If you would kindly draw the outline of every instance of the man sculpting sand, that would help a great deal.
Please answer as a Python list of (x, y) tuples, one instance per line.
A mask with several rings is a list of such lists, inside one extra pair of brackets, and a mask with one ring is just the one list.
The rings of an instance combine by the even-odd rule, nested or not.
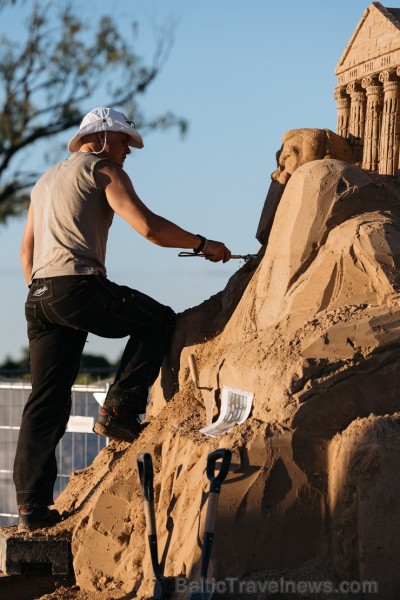
[(129, 336), (114, 382), (111, 386), (94, 427), (95, 432), (113, 439), (133, 442), (144, 428), (138, 418), (146, 409), (148, 390), (156, 378), (174, 327), (175, 314), (171, 308), (162, 305), (138, 291), (111, 282), (106, 278), (105, 256), (108, 231), (115, 213), (119, 214), (136, 232), (159, 246), (192, 249), (203, 252), (208, 260), (227, 262), (231, 254), (224, 244), (187, 231), (151, 211), (138, 197), (130, 179), (122, 167), (131, 147), (143, 148), (141, 136), (123, 114), (110, 108), (99, 107), (85, 115), (78, 131), (69, 143), (70, 157), (49, 169), (39, 180), (33, 189), (21, 249), (21, 260), (26, 280), (30, 287), (25, 309), (28, 331), (32, 386), (32, 390), (23, 413), (15, 459), (14, 473), (20, 528), (31, 530), (60, 521), (60, 513), (47, 507), (53, 503), (53, 489), (57, 473), (55, 449), (65, 430), (71, 407), (71, 388), (78, 372), (80, 360), (88, 332), (104, 337), (116, 338)]

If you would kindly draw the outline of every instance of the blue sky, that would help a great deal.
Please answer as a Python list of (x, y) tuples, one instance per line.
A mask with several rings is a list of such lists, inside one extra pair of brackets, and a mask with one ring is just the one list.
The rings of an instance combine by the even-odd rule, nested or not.
[[(89, 20), (93, 14), (112, 13), (124, 28), (129, 21), (136, 19), (140, 23), (137, 52), (148, 58), (154, 49), (154, 24), (162, 25), (171, 18), (177, 22), (175, 42), (163, 71), (142, 99), (141, 105), (149, 118), (169, 109), (189, 120), (189, 131), (183, 141), (176, 131), (146, 135), (144, 148), (128, 158), (125, 165), (139, 195), (150, 208), (189, 230), (224, 242), (235, 253), (253, 253), (260, 249), (255, 234), (282, 135), (289, 129), (307, 127), (336, 129), (336, 105), (333, 95), (335, 83), (334, 68), (369, 2), (362, 0), (337, 0), (330, 2), (287, 0), (283, 3), (263, 0), (140, 0), (120, 1), (86, 0), (81, 9), (83, 16)], [(177, 258), (178, 250), (161, 248), (146, 242), (117, 217), (111, 229), (107, 255), (108, 275), (110, 279), (143, 291), (178, 311), (195, 306), (224, 288), (229, 278), (243, 263), (214, 264), (198, 259)], [(18, 359), (27, 344), (23, 312), (26, 290), (19, 263), (19, 249), (24, 223), (19, 218), (0, 228), (1, 313), (0, 362), (8, 355)], [(124, 340), (104, 340), (90, 335), (85, 352), (105, 355), (114, 360), (124, 348)], [(25, 19), (29, 4), (22, 3), (19, 9), (1, 13), (0, 33), (16, 32)], [(105, 103), (100, 95), (88, 101), (85, 111)], [(400, 2), (391, 0), (387, 6), (400, 7)], [(73, 132), (65, 133), (66, 144)]]

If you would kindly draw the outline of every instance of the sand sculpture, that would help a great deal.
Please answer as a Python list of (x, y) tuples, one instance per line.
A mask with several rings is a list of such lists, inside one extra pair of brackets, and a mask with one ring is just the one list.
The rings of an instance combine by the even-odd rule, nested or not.
[[(287, 181), (272, 224), (267, 246), (260, 249), (258, 260), (243, 266), (220, 294), (181, 314), (173, 347), (153, 392), (150, 425), (134, 445), (112, 443), (85, 472), (77, 475), (57, 503), (58, 507), (72, 512), (74, 564), (78, 585), (87, 590), (104, 590), (114, 594), (133, 591), (142, 599), (151, 593), (152, 581), (135, 460), (136, 453), (150, 451), (155, 461), (157, 521), (160, 547), (167, 575), (197, 579), (207, 480), (204, 475), (207, 453), (220, 446), (233, 451), (233, 472), (229, 474), (222, 490), (210, 577), (253, 582), (282, 577), (284, 581), (377, 582), (380, 598), (395, 598), (400, 582), (396, 560), (400, 547), (395, 531), (400, 523), (400, 509), (396, 508), (397, 484), (394, 468), (400, 457), (399, 343), (400, 307), (400, 185), (345, 161), (325, 157), (314, 145), (316, 130), (302, 130), (285, 135), (284, 139), (298, 139), (309, 161), (296, 168)], [(214, 441), (198, 432), (211, 414), (217, 415), (223, 384), (254, 392), (252, 416), (242, 425)], [(193, 385), (186, 359), (194, 352), (199, 368), (199, 387)]]
[(263, 245), (267, 244), (275, 213), (285, 186), (296, 169), (302, 165), (312, 160), (326, 158), (343, 160), (354, 163), (354, 157), (352, 149), (346, 139), (327, 129), (314, 129), (308, 128), (287, 131), (282, 138), (282, 145), (276, 156), (277, 162), (277, 169), (271, 176), (272, 181), (264, 205), (255, 238)]
[(355, 153), (356, 161), (364, 168), (385, 175), (397, 175), (399, 167), (400, 106), (399, 102), (400, 86), (400, 8), (386, 8), (379, 2), (373, 2), (366, 10), (355, 31), (344, 51), (335, 70), (338, 80), (334, 95), (337, 102), (337, 133), (350, 141)]
[[(144, 598), (152, 593), (152, 578), (135, 456), (140, 452), (151, 452), (155, 467), (155, 493), (159, 550), (166, 575), (197, 580), (199, 571), (200, 544), (207, 484), (204, 472), (208, 452), (222, 446), (233, 451), (232, 469), (222, 489), (209, 577), (231, 583), (231, 598), (266, 598), (266, 593), (253, 586), (241, 595), (238, 584), (280, 580), (281, 597), (342, 598), (340, 594), (304, 594), (304, 585), (297, 597), (284, 583), (307, 582), (337, 586), (345, 582), (378, 587), (357, 587), (357, 592), (376, 593), (380, 600), (395, 600), (400, 589), (399, 553), (400, 508), (397, 469), (400, 458), (400, 224), (399, 179), (381, 176), (388, 164), (381, 151), (390, 138), (357, 136), (365, 149), (371, 141), (375, 165), (368, 170), (352, 163), (360, 161), (350, 124), (345, 136), (314, 129), (292, 130), (284, 135), (278, 163), (256, 235), (261, 244), (257, 259), (243, 265), (221, 293), (180, 315), (175, 340), (152, 393), (148, 427), (133, 445), (111, 442), (88, 469), (75, 475), (56, 505), (71, 516), (54, 530), (70, 529), (77, 583), (83, 591), (104, 593), (106, 598)], [(217, 439), (206, 437), (198, 430), (219, 413), (222, 386), (227, 385), (254, 393), (253, 409), (248, 421)], [(365, 23), (375, 15), (394, 17), (387, 22), (397, 30), (393, 10), (374, 2), (356, 34), (361, 34)], [(199, 371), (197, 388), (190, 377), (188, 355), (195, 355)], [(176, 598), (189, 598), (190, 590), (185, 588)]]

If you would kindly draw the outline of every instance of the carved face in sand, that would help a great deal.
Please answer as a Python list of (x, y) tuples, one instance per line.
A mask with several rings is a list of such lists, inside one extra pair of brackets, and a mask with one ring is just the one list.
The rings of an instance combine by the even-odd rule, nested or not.
[(308, 162), (320, 159), (329, 158), (333, 158), (349, 162), (353, 162), (353, 158), (351, 149), (346, 140), (329, 130), (325, 129), (297, 129), (286, 132), (282, 138), (283, 145), (277, 153), (277, 169), (271, 176), (273, 180), (285, 185), (297, 168)]

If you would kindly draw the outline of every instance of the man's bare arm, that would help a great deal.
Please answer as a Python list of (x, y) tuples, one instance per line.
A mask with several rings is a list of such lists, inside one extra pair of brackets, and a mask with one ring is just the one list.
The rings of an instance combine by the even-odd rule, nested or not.
[(28, 211), (26, 223), (21, 245), (20, 252), (20, 258), (25, 279), (28, 284), (30, 284), (32, 275), (34, 245), (33, 222), (33, 208), (31, 203)]
[[(174, 223), (152, 212), (141, 200), (136, 193), (129, 177), (124, 170), (108, 163), (104, 163), (96, 170), (96, 179), (103, 188), (111, 208), (141, 235), (154, 244), (165, 247), (184, 248), (197, 248), (200, 243), (199, 237), (183, 229)], [(231, 253), (223, 243), (209, 239), (204, 251), (208, 259), (215, 262), (229, 260)]]

